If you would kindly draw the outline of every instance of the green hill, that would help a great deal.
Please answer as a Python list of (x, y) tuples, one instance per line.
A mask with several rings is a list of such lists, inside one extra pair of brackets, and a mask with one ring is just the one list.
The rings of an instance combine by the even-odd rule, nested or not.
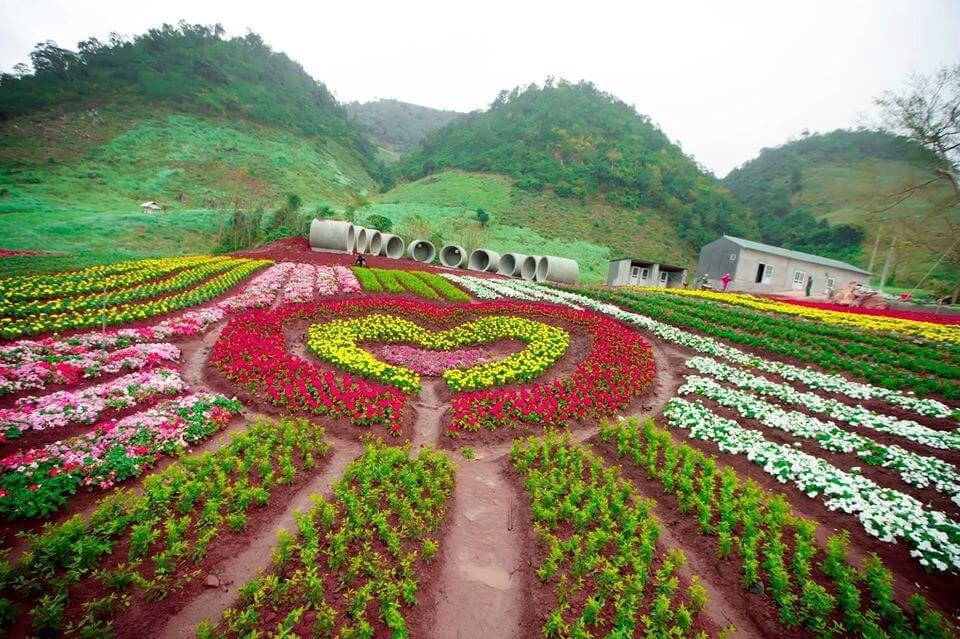
[[(733, 194), (751, 208), (765, 242), (848, 260), (867, 268), (879, 233), (881, 242), (872, 270), (880, 276), (890, 241), (896, 236), (895, 258), (891, 272), (895, 285), (910, 287), (923, 277), (953, 240), (960, 223), (960, 209), (954, 205), (953, 193), (944, 180), (932, 180), (935, 159), (926, 151), (904, 139), (878, 132), (841, 130), (809, 136), (772, 149), (764, 149), (759, 156), (731, 172), (723, 181)], [(927, 286), (956, 277), (955, 269), (944, 261), (935, 270)]]
[[(758, 233), (748, 210), (648, 120), (620, 100), (595, 88), (591, 83), (548, 82), (544, 85), (502, 92), (487, 111), (467, 114), (426, 137), (417, 151), (397, 165), (399, 174), (406, 179), (416, 180), (449, 168), (509, 176), (517, 188), (532, 193), (546, 192), (556, 197), (555, 201), (587, 203), (604, 202), (607, 206), (635, 212), (633, 222), (614, 231), (619, 234), (649, 234), (635, 213), (651, 213), (669, 223), (686, 244), (691, 257), (696, 248), (724, 232), (753, 238)], [(570, 221), (558, 210), (560, 227), (568, 227)]]
[(391, 159), (399, 159), (399, 154), (410, 153), (414, 151), (425, 136), (464, 114), (458, 112), (431, 108), (390, 99), (382, 99), (366, 103), (352, 102), (345, 105), (348, 115), (358, 126), (378, 146), (396, 154)]
[[(660, 212), (631, 210), (594, 198), (581, 199), (559, 197), (551, 192), (534, 192), (518, 188), (511, 179), (504, 176), (456, 171), (440, 172), (400, 186), (377, 197), (376, 203), (357, 214), (356, 221), (362, 224), (372, 215), (384, 216), (406, 237), (428, 237), (439, 243), (458, 243), (470, 250), (481, 246), (502, 253), (509, 251), (566, 256), (579, 260), (581, 269), (581, 283), (606, 283), (608, 259), (627, 255), (646, 256), (669, 263), (691, 265), (689, 249), (666, 218)], [(476, 208), (481, 208), (490, 215), (485, 229), (480, 229)]]
[[(45, 42), (30, 55), (35, 73), (0, 77), (0, 235), (3, 248), (93, 251), (131, 256), (211, 251), (235, 207), (275, 209), (293, 192), (302, 200), (304, 216), (322, 205), (346, 203), (354, 193), (379, 188), (374, 176), (384, 175), (375, 148), (354, 126), (323, 84), (317, 82), (283, 54), (271, 51), (256, 34), (225, 40), (218, 28), (184, 24), (155, 29), (130, 41), (83, 42), (76, 53)], [(141, 213), (139, 203), (149, 200), (157, 201), (166, 210), (153, 214)]]

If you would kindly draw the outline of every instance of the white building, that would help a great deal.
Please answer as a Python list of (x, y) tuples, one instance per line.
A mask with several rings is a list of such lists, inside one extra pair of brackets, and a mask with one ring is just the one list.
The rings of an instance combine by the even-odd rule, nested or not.
[(783, 293), (793, 291), (806, 291), (809, 282), (811, 295), (823, 295), (836, 290), (851, 281), (869, 283), (870, 272), (840, 261), (725, 235), (701, 248), (696, 281), (700, 281), (704, 276), (714, 288), (721, 289), (720, 279), (727, 273), (732, 277), (726, 290), (752, 293)]

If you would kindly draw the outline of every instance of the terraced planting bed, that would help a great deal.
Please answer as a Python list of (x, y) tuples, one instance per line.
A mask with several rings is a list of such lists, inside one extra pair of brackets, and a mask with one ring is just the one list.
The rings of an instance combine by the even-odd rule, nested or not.
[(354, 269), (350, 255), (313, 253), (288, 240), (233, 256), (149, 259), (46, 275), (0, 278), (0, 622), (8, 636), (131, 637), (954, 637), (960, 620), (960, 371), (958, 327), (911, 318), (842, 317), (754, 298), (546, 286), (385, 259)]

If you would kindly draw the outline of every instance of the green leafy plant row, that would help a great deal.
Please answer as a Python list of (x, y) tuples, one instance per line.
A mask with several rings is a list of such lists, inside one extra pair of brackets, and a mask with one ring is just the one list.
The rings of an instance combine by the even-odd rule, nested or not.
[(654, 502), (638, 497), (631, 486), (619, 477), (618, 470), (605, 467), (603, 460), (564, 436), (551, 434), (516, 441), (509, 456), (529, 495), (536, 534), (543, 558), (536, 571), (541, 581), (551, 584), (557, 602), (542, 628), (543, 637), (598, 637), (633, 638), (638, 628), (645, 637), (690, 636), (696, 615), (706, 603), (707, 593), (695, 575), (683, 588), (677, 571), (687, 562), (682, 550), (669, 548), (664, 555), (656, 550), (661, 524), (650, 512)]
[(463, 291), (440, 276), (424, 271), (411, 271), (354, 267), (353, 270), (364, 289), (368, 292), (388, 292), (399, 293), (410, 292), (428, 299), (468, 302), (472, 299)]
[(103, 499), (90, 517), (75, 516), (60, 524), (26, 535), (29, 548), (16, 563), (0, 562), (0, 614), (5, 626), (25, 614), (34, 632), (43, 637), (61, 633), (83, 636), (111, 636), (119, 618), (135, 599), (153, 603), (198, 578), (205, 559), (221, 542), (244, 533), (255, 510), (268, 504), (276, 487), (292, 484), (299, 476), (312, 470), (329, 449), (322, 429), (304, 420), (259, 423), (233, 438), (229, 445), (214, 452), (186, 458), (145, 479), (140, 497), (131, 488), (118, 491)]
[(944, 363), (942, 354), (938, 361), (926, 356), (912, 356), (895, 340), (888, 350), (878, 349), (852, 341), (820, 336), (809, 329), (813, 322), (795, 321), (788, 326), (777, 325), (767, 314), (759, 314), (745, 319), (729, 307), (703, 302), (693, 302), (688, 306), (679, 306), (665, 295), (623, 294), (582, 290), (582, 294), (647, 315), (655, 319), (733, 343), (757, 348), (769, 353), (793, 358), (818, 365), (828, 372), (846, 372), (880, 386), (893, 390), (908, 389), (920, 395), (939, 393), (950, 399), (960, 399), (960, 368)]
[[(828, 538), (825, 549), (820, 549), (815, 542), (816, 522), (795, 516), (785, 496), (764, 491), (752, 479), (743, 479), (730, 467), (718, 469), (715, 459), (688, 445), (675, 442), (668, 432), (655, 426), (651, 418), (641, 424), (632, 419), (601, 423), (600, 438), (615, 445), (618, 457), (626, 457), (662, 484), (664, 492), (676, 496), (679, 513), (697, 518), (700, 533), (715, 539), (718, 557), (740, 564), (742, 588), (754, 590), (763, 583), (780, 614), (780, 621), (788, 628), (804, 628), (819, 637), (848, 636), (883, 638), (953, 637), (948, 622), (918, 593), (911, 597), (906, 611), (894, 600), (892, 574), (874, 553), (858, 568), (848, 561), (849, 532), (843, 531)], [(815, 576), (826, 575), (829, 589), (819, 584)]]
[(409, 457), (409, 448), (388, 447), (378, 441), (368, 444), (364, 455), (348, 466), (342, 479), (334, 486), (332, 502), (315, 495), (309, 512), (297, 515), (297, 535), (282, 530), (272, 551), (272, 568), (241, 587), (238, 602), (225, 612), (216, 625), (204, 621), (197, 629), (198, 638), (328, 636), (364, 638), (389, 635), (398, 639), (410, 637), (404, 613), (416, 603), (417, 571), (435, 556), (439, 547), (436, 536), (454, 484), (455, 467), (443, 453), (424, 448), (414, 460)]

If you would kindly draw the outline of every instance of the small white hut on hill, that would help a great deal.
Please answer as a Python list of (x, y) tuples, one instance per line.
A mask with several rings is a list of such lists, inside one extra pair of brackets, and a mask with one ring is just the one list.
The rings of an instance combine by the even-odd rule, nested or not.
[(162, 207), (158, 205), (155, 201), (147, 201), (139, 205), (142, 212), (147, 213), (153, 213), (162, 210)]

